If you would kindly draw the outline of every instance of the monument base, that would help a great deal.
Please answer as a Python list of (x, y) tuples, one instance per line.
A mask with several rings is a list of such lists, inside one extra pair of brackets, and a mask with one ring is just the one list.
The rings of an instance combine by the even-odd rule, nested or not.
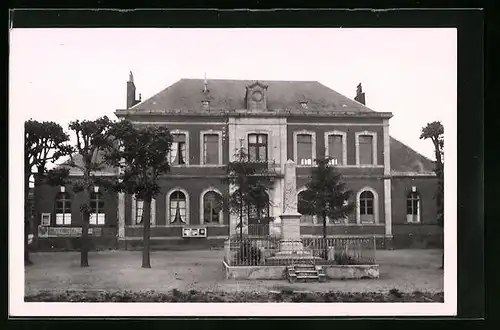
[(281, 242), (280, 246), (280, 250), (273, 256), (266, 259), (266, 263), (274, 265), (280, 265), (299, 264), (303, 263), (304, 264), (314, 263), (315, 261), (322, 260), (321, 258), (313, 256), (311, 252), (304, 250), (303, 244), (301, 240), (287, 240)]

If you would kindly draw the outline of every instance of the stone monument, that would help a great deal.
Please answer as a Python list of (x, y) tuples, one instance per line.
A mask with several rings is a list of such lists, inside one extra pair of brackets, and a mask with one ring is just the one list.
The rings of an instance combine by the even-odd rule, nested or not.
[(314, 258), (310, 252), (305, 251), (300, 236), (300, 219), (301, 215), (297, 210), (296, 170), (296, 165), (293, 160), (288, 160), (285, 166), (284, 181), (284, 189), (283, 212), (281, 216), (281, 231), (280, 250), (272, 257), (268, 260), (291, 259), (310, 259)]

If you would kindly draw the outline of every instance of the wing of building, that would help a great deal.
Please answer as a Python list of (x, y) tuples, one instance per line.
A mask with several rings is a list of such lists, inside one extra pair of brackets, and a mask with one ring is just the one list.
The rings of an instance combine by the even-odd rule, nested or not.
[[(356, 210), (346, 219), (328, 221), (327, 231), (330, 236), (355, 235), (375, 235), (381, 247), (435, 246), (441, 244), (441, 229), (436, 220), (436, 208), (434, 198), (437, 182), (433, 169), (433, 162), (390, 136), (391, 113), (374, 111), (365, 105), (365, 96), (360, 83), (353, 100), (315, 81), (265, 81), (182, 79), (149, 98), (137, 100), (134, 80), (131, 73), (127, 87), (126, 107), (115, 111), (117, 118), (125, 118), (139, 125), (166, 125), (175, 137), (170, 156), (171, 172), (160, 179), (162, 191), (153, 203), (151, 236), (154, 248), (172, 244), (203, 245), (221, 245), (226, 238), (237, 231), (237, 219), (221, 206), (222, 195), (230, 189), (222, 180), (226, 174), (224, 166), (233, 159), (236, 149), (244, 145), (253, 161), (264, 165), (275, 179), (273, 189), (268, 192), (272, 207), (262, 211), (265, 218), (257, 220), (250, 216), (243, 228), (248, 235), (279, 235), (284, 193), (283, 176), (285, 163), (291, 158), (297, 165), (297, 194), (303, 191), (315, 159), (328, 156), (341, 173), (357, 204)], [(115, 244), (119, 247), (129, 249), (140, 246), (142, 238), (142, 202), (132, 196), (103, 191), (100, 197), (101, 211), (95, 211), (92, 224), (96, 232), (94, 241), (104, 245)], [(45, 214), (44, 224), (51, 227), (77, 226), (80, 220), (78, 205), (79, 196), (70, 193), (71, 188), (66, 186), (62, 202), (60, 189), (45, 187), (39, 202), (40, 213)], [(322, 235), (322, 222), (312, 216), (302, 216), (300, 232), (303, 237), (313, 237)], [(115, 169), (106, 169), (100, 175), (116, 175)], [(59, 238), (49, 238), (51, 246)], [(70, 212), (69, 220), (62, 214)]]

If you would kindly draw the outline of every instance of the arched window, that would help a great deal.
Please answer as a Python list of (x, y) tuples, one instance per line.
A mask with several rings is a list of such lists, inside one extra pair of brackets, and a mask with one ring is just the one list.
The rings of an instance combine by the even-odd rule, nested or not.
[(222, 196), (218, 193), (214, 191), (209, 191), (204, 194), (203, 199), (203, 223), (222, 223)]
[(105, 223), (104, 201), (102, 193), (98, 192), (93, 192), (92, 194), (91, 192), (91, 197), (90, 201), (91, 211), (90, 215), (89, 222), (92, 225), (104, 225)]
[(407, 212), (406, 210), (407, 216), (407, 222), (410, 223), (419, 223), (420, 221), (420, 197), (418, 193), (414, 191), (410, 192), (407, 196), (407, 208), (406, 206)]
[[(144, 205), (144, 201), (142, 199), (138, 198), (134, 195), (132, 199), (133, 203), (132, 206), (132, 216), (134, 220), (134, 225), (139, 225), (143, 224)], [(156, 216), (155, 211), (156, 210), (155, 199), (151, 199), (150, 211), (150, 224), (153, 225), (155, 224), (155, 220)]]
[(56, 225), (71, 225), (71, 200), (69, 194), (65, 192), (59, 192), (56, 197), (55, 213), (56, 215)]
[(180, 191), (175, 191), (170, 194), (169, 207), (169, 224), (183, 224), (187, 223), (187, 215), (186, 217), (187, 212), (186, 197), (184, 193)]
[(297, 212), (301, 214), (300, 222), (304, 223), (313, 223), (313, 215), (308, 215), (304, 214), (306, 207), (306, 205), (304, 199), (305, 193), (306, 192), (302, 191), (298, 193), (297, 200)]
[(365, 190), (361, 193), (359, 198), (360, 216), (360, 222), (363, 223), (373, 223), (375, 222), (374, 201), (374, 194), (370, 191)]

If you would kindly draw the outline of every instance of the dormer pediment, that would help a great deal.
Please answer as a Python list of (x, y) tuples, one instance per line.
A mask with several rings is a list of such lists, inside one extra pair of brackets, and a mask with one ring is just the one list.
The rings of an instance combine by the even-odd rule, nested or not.
[(247, 109), (251, 111), (267, 111), (267, 90), (268, 86), (258, 81), (256, 81), (246, 86), (246, 97), (245, 95)]

